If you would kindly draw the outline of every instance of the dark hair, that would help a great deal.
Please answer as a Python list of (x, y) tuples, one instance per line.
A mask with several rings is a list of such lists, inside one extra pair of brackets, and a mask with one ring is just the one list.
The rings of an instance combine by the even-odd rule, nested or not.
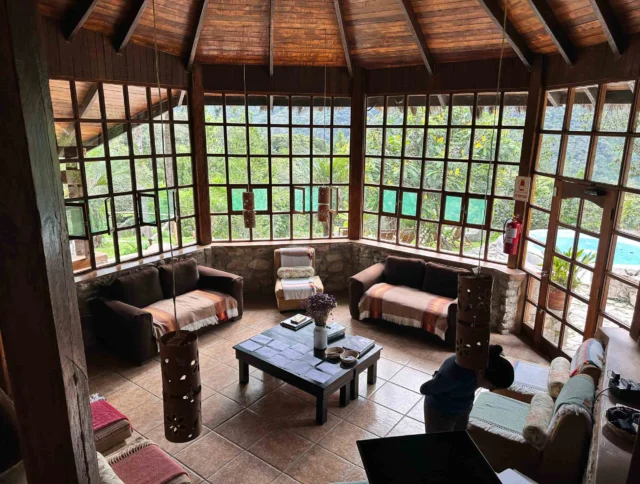
[(507, 388), (511, 386), (514, 380), (514, 370), (512, 364), (506, 359), (502, 355), (503, 348), (499, 345), (489, 345), (489, 363), (487, 368), (484, 372), (484, 378), (493, 385), (498, 388)]

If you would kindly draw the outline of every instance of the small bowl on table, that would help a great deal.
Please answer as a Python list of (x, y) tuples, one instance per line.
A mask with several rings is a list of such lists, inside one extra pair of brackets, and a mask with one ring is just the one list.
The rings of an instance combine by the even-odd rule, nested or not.
[(344, 352), (344, 348), (337, 346), (333, 347), (331, 347), (326, 349), (325, 354), (327, 359), (334, 361), (339, 361), (340, 359), (341, 354)]
[(342, 366), (347, 368), (352, 367), (356, 365), (359, 354), (357, 351), (351, 350), (345, 350), (340, 354), (340, 358)]

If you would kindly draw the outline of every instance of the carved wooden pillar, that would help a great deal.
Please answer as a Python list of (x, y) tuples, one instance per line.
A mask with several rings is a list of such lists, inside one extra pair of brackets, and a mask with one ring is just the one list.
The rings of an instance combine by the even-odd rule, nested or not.
[(456, 334), (456, 363), (466, 368), (477, 370), (485, 370), (488, 364), (490, 331), (491, 301), (493, 278), (489, 275), (485, 274), (460, 275), (458, 281), (458, 304)]

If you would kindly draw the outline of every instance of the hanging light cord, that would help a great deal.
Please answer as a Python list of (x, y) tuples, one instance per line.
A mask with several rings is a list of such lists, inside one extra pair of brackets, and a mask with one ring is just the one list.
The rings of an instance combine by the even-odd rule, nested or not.
[[(171, 224), (171, 201), (169, 195), (169, 186), (167, 172), (165, 153), (165, 134), (162, 92), (160, 84), (159, 67), (157, 39), (156, 14), (156, 9), (155, 0), (152, 0), (153, 24), (154, 55), (155, 63), (155, 73), (160, 109), (162, 147), (162, 156), (164, 171), (165, 189), (167, 196), (167, 211), (169, 227), (169, 243), (172, 272), (172, 285), (174, 316), (177, 322), (176, 292), (175, 271), (173, 270), (174, 258)], [(174, 205), (174, 215), (175, 213), (175, 189), (173, 201)], [(162, 230), (160, 230), (160, 240), (162, 240)], [(170, 99), (168, 98), (166, 103), (170, 104)]]
[[(493, 127), (491, 136), (490, 149), (491, 154), (489, 163), (489, 167), (487, 171), (484, 199), (483, 226), (485, 225), (487, 217), (487, 208), (488, 192), (490, 188), (492, 170), (495, 165), (494, 159), (495, 155), (495, 143), (494, 145), (495, 134), (498, 129), (497, 125), (500, 109), (500, 86), (505, 46), (506, 26), (508, 7), (508, 2), (505, 2), (505, 6), (503, 19), (502, 30), (501, 48), (499, 60), (497, 81), (496, 94), (494, 100), (496, 107), (494, 111)], [(478, 274), (480, 274), (482, 258), (482, 254), (485, 236), (484, 228), (481, 232), (480, 251), (478, 255)]]

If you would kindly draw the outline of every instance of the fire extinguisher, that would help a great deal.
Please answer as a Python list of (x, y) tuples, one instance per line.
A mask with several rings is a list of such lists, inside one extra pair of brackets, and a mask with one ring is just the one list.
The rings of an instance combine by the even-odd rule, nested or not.
[(519, 215), (515, 215), (510, 219), (506, 220), (504, 225), (503, 252), (510, 255), (516, 255), (517, 253), (519, 241), (522, 229), (522, 221)]

